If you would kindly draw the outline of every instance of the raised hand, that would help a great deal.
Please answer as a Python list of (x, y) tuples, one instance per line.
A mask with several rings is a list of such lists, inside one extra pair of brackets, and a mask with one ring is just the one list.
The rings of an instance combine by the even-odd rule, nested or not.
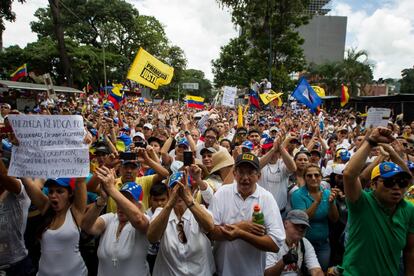
[(392, 135), (392, 130), (382, 127), (378, 127), (374, 129), (373, 129), (370, 135), (369, 134), (369, 139), (370, 139), (375, 142), (380, 143), (384, 143), (388, 144), (394, 141), (395, 139)]

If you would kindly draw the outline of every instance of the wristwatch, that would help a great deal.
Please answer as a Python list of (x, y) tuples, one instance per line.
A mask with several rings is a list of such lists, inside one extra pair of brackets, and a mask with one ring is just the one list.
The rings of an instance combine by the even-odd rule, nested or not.
[(98, 200), (102, 197), (97, 197), (95, 201), (95, 203), (96, 207), (101, 208), (105, 206), (106, 206), (106, 201), (103, 205), (99, 205), (98, 202)]

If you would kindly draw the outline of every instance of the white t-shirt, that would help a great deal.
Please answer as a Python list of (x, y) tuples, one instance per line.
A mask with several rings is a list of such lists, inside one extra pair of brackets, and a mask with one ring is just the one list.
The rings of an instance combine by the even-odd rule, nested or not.
[(24, 235), (28, 214), (28, 210), (31, 202), (26, 192), (25, 188), (20, 181), (21, 190), (19, 194), (15, 194), (7, 191), (4, 191), (0, 198), (0, 265), (13, 264), (25, 258), (28, 253), (26, 247), (25, 248)]
[[(149, 275), (149, 268), (146, 259), (149, 243), (147, 239), (146, 234), (133, 227), (130, 222), (127, 222), (123, 228), (118, 239), (116, 239), (116, 235), (119, 224), (119, 222), (117, 214), (111, 213), (107, 213), (99, 217), (105, 221), (105, 230), (101, 235), (97, 254), (99, 259), (98, 272), (98, 276), (114, 276), (121, 276)], [(146, 216), (148, 220), (150, 218)]]
[[(237, 223), (241, 221), (248, 221), (252, 219), (253, 208), (255, 204), (259, 204), (262, 210), (264, 217), (266, 232), (279, 248), (282, 246), (285, 239), (285, 232), (279, 209), (273, 195), (257, 184), (255, 192), (244, 200), (239, 193), (237, 189), (237, 183), (234, 184), (224, 185), (214, 194), (214, 198), (209, 207), (213, 214), (214, 222), (217, 225)], [(252, 245), (240, 239), (232, 241), (216, 241), (214, 247), (214, 255), (217, 267), (217, 271), (218, 275), (234, 275), (263, 276), (265, 268), (266, 252), (257, 249)]]
[[(160, 248), (154, 265), (153, 276), (157, 276), (193, 275), (197, 276), (204, 275), (212, 275), (215, 271), (214, 261), (211, 248), (211, 243), (191, 212), (188, 208), (184, 213), (181, 218), (184, 223), (183, 229), (188, 243), (181, 243), (178, 238), (178, 234), (177, 225), (179, 221), (174, 211), (171, 211), (166, 229), (160, 241)], [(163, 208), (157, 208), (151, 220), (157, 217)]]
[[(309, 241), (305, 238), (303, 238), (303, 242), (305, 247), (305, 253), (304, 257), (299, 243), (297, 250), (298, 252), (298, 262), (294, 264), (286, 265), (280, 275), (287, 276), (291, 276), (302, 275), (300, 272), (303, 260), (305, 261), (306, 267), (309, 270), (317, 268), (321, 268), (317, 258), (313, 247)], [(278, 253), (268, 252), (266, 254), (266, 269), (274, 265), (282, 259), (285, 254), (290, 250), (288, 246), (285, 242), (280, 249)]]
[(289, 183), (289, 176), (290, 174), (286, 167), (286, 166), (282, 159), (278, 159), (276, 164), (268, 164), (262, 168), (261, 173), (261, 177), (257, 183), (264, 188), (272, 194), (276, 201), (280, 210), (286, 209), (287, 203), (287, 191)]

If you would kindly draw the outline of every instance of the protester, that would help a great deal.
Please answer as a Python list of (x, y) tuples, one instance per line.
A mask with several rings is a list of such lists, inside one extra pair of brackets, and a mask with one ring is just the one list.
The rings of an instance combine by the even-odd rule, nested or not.
[(48, 191), (48, 195), (43, 194), (40, 188), (30, 179), (24, 179), (26, 190), (31, 200), (41, 212), (42, 216), (42, 223), (38, 229), (37, 236), (40, 241), (41, 249), (38, 276), (46, 275), (82, 275), (86, 276), (88, 272), (84, 262), (79, 251), (80, 227), (83, 219), (86, 205), (86, 185), (83, 178), (62, 178), (58, 179), (48, 179), (44, 185)]
[(330, 189), (322, 189), (321, 185), (322, 175), (319, 166), (315, 164), (310, 164), (304, 169), (305, 185), (294, 192), (291, 197), (291, 201), (292, 209), (296, 209), (305, 210), (309, 217), (311, 227), (306, 234), (307, 239), (312, 243), (323, 271), (328, 269), (330, 258), (329, 232), (328, 221), (336, 222), (339, 216), (335, 201), (338, 192), (339, 192), (337, 188)]
[[(265, 251), (278, 252), (285, 238), (285, 235), (279, 209), (273, 196), (263, 188), (256, 184), (260, 177), (260, 166), (258, 158), (254, 155), (249, 153), (245, 153), (238, 156), (235, 163), (235, 172), (234, 172), (236, 183), (222, 186), (215, 194), (212, 202), (209, 208), (213, 214), (215, 226), (211, 233), (212, 239), (216, 241), (214, 247), (216, 265), (218, 275), (263, 275), (265, 268)], [(253, 208), (257, 203), (260, 207), (264, 215), (264, 225), (256, 224), (252, 222), (252, 216)]]
[(210, 242), (206, 234), (210, 232), (214, 228), (213, 219), (211, 215), (205, 207), (195, 202), (188, 182), (187, 172), (184, 173), (180, 172), (172, 175), (169, 180), (168, 184), (169, 188), (169, 200), (163, 208), (157, 208), (151, 220), (150, 226), (148, 230), (148, 238), (151, 243), (160, 242), (160, 249), (154, 267), (153, 275), (211, 275), (215, 272), (213, 257)]
[(414, 206), (404, 201), (403, 196), (411, 180), (411, 175), (407, 166), (401, 159), (400, 165), (390, 162), (384, 162), (378, 165), (372, 170), (371, 177), (376, 190), (369, 192), (363, 191), (358, 177), (372, 148), (381, 143), (389, 144), (395, 139), (392, 135), (392, 130), (380, 127), (374, 129), (351, 159), (344, 171), (344, 186), (348, 207), (350, 225), (349, 226), (349, 237), (344, 256), (343, 267), (343, 275), (399, 275), (400, 258), (403, 252), (405, 275), (412, 275), (414, 271), (414, 232), (413, 228), (414, 222)]
[(304, 236), (307, 230), (310, 226), (308, 216), (303, 210), (290, 210), (284, 221), (284, 226), (286, 234), (286, 239), (283, 245), (277, 253), (268, 252), (266, 258), (266, 267), (265, 276), (286, 275), (302, 275), (323, 276), (324, 274), (320, 266), (312, 245)]
[[(149, 217), (144, 214), (140, 209), (143, 192), (141, 186), (133, 182), (126, 182), (119, 191), (115, 184), (115, 177), (114, 172), (105, 167), (97, 169), (97, 175), (100, 181), (100, 196), (93, 205), (87, 212), (82, 222), (82, 228), (90, 234), (101, 236), (97, 253), (99, 260), (98, 275), (149, 275), (149, 269), (146, 261), (146, 257), (149, 244), (146, 235), (149, 223)], [(117, 214), (109, 213), (99, 216), (106, 204), (109, 195), (117, 204)]]

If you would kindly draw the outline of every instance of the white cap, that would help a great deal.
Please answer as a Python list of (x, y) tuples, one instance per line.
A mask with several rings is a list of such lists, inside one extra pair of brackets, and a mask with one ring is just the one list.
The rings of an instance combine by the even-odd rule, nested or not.
[(331, 174), (332, 173), (339, 175), (343, 175), (343, 171), (344, 171), (346, 165), (344, 164), (338, 164), (336, 163), (332, 165), (332, 170)]
[(153, 130), (153, 125), (151, 123), (148, 123), (144, 124), (143, 128), (144, 127), (145, 128), (149, 128), (147, 129)]
[(143, 133), (141, 132), (136, 132), (133, 137), (133, 138), (138, 137), (139, 137), (143, 140), (145, 140), (145, 137)]

